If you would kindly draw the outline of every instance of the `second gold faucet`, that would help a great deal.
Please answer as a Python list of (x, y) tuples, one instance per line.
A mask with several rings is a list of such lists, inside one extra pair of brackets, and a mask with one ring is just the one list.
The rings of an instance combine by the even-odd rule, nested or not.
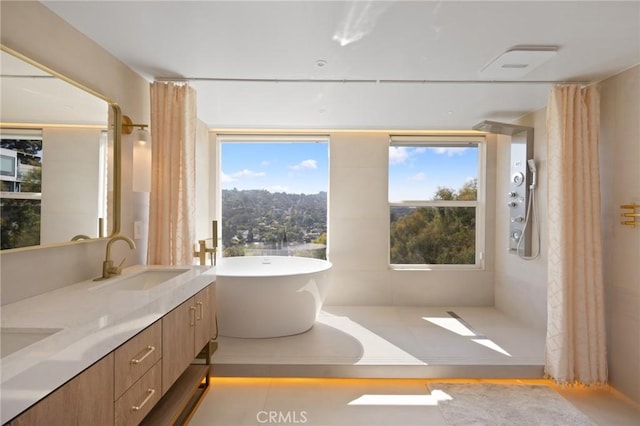
[(113, 237), (107, 242), (106, 249), (106, 254), (104, 262), (103, 260), (102, 276), (95, 280), (102, 280), (110, 278), (112, 276), (121, 274), (121, 266), (125, 259), (123, 259), (119, 266), (114, 266), (113, 261), (111, 258), (111, 247), (114, 242), (120, 240), (127, 242), (132, 250), (136, 249), (136, 245), (132, 239), (126, 236), (122, 235), (118, 235)]

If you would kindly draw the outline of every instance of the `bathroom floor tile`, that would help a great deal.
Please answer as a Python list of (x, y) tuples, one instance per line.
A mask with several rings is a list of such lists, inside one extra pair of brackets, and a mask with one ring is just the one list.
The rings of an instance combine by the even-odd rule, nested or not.
[[(226, 378), (212, 377), (210, 389), (191, 419), (190, 426), (258, 426), (264, 424), (302, 424), (314, 426), (420, 426), (441, 426), (447, 424), (429, 390), (429, 379), (333, 379), (311, 378)], [(637, 408), (614, 391), (605, 389), (572, 389), (562, 388), (547, 380), (513, 381), (463, 379), (456, 382), (480, 382), (485, 381), (501, 384), (526, 383), (549, 386), (599, 425), (629, 426), (638, 424), (640, 413)]]
[[(432, 425), (437, 426), (446, 424), (436, 405), (414, 405), (402, 402), (404, 398), (411, 400), (416, 397), (428, 397), (429, 392), (423, 380), (328, 379), (273, 379), (266, 383), (267, 379), (258, 380), (250, 379), (212, 378), (212, 390), (207, 395), (190, 422), (192, 426), (214, 426), (219, 425), (232, 426), (268, 424), (271, 417), (271, 424), (302, 424), (314, 426), (363, 426)], [(244, 392), (238, 392), (239, 387), (245, 387)], [(226, 388), (231, 388), (230, 392), (226, 392)], [(372, 403), (371, 398), (377, 399)]]
[[(239, 339), (219, 337), (219, 350), (212, 357), (212, 386), (191, 421), (191, 426), (236, 426), (270, 424), (299, 424), (328, 426), (389, 425), (422, 425), (437, 426), (446, 424), (437, 406), (403, 404), (404, 394), (410, 401), (428, 396), (426, 384), (430, 380), (459, 377), (469, 381), (502, 378), (542, 378), (544, 359), (544, 332), (527, 327), (493, 308), (463, 307), (398, 307), (326, 306), (312, 329), (300, 335), (268, 339)], [(638, 410), (609, 391), (577, 391), (548, 384), (600, 425), (636, 425), (639, 417)], [(463, 321), (458, 321), (447, 312), (453, 312)], [(371, 406), (362, 403), (375, 400)]]
[[(262, 370), (271, 374), (275, 371), (284, 376), (297, 375), (308, 377), (326, 370), (328, 377), (439, 377), (451, 374), (454, 366), (466, 366), (465, 374), (473, 370), (478, 377), (488, 377), (495, 372), (495, 366), (530, 366), (529, 371), (513, 370), (520, 377), (541, 377), (544, 360), (544, 334), (512, 320), (494, 308), (458, 307), (326, 306), (320, 314), (314, 327), (308, 332), (293, 336), (265, 339), (240, 339), (220, 337), (218, 350), (212, 360), (215, 370), (222, 376), (237, 375), (246, 369), (247, 374)], [(308, 367), (309, 374), (304, 374), (304, 367)], [(268, 368), (259, 370), (260, 365)], [(448, 312), (454, 312), (458, 319)], [(404, 367), (405, 372), (398, 373)]]

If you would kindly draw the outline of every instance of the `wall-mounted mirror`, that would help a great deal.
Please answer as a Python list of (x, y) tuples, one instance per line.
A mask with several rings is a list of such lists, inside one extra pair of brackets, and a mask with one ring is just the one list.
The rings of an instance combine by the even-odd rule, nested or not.
[(115, 194), (119, 194), (119, 169), (120, 135), (120, 110), (117, 104), (20, 54), (2, 45), (0, 61), (0, 185), (1, 245), (3, 250), (29, 248), (90, 238), (99, 238), (118, 232), (119, 202)]

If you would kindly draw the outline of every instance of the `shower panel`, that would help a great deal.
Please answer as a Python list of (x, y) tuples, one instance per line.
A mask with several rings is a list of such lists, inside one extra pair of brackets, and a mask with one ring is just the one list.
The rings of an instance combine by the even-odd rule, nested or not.
[(519, 247), (521, 256), (531, 256), (531, 227), (525, 227), (525, 221), (531, 181), (531, 174), (527, 166), (527, 160), (533, 158), (533, 129), (530, 130), (514, 133), (511, 140), (510, 161), (510, 180), (509, 191), (507, 195), (507, 205), (510, 211), (510, 217), (509, 248), (510, 252), (517, 253)]
[(511, 136), (510, 151), (509, 189), (505, 197), (505, 204), (509, 210), (509, 252), (526, 257), (531, 256), (531, 226), (525, 226), (527, 211), (527, 204), (529, 200), (529, 191), (535, 190), (531, 188), (533, 175), (528, 167), (528, 160), (533, 158), (533, 128), (491, 121), (484, 121), (476, 125), (472, 129)]

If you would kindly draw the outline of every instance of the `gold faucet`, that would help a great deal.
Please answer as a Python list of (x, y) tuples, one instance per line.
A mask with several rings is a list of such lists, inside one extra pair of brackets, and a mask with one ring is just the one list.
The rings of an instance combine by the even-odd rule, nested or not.
[(206, 245), (206, 240), (199, 240), (198, 245), (199, 243), (199, 250), (194, 250), (193, 256), (199, 258), (200, 265), (206, 265), (207, 252), (212, 254), (211, 259), (211, 266), (215, 266), (216, 261), (216, 257), (217, 247), (207, 248)]
[(106, 249), (106, 255), (105, 259), (103, 263), (103, 269), (102, 276), (95, 280), (102, 280), (107, 279), (114, 275), (119, 275), (121, 272), (121, 266), (126, 258), (122, 260), (119, 266), (114, 266), (113, 262), (111, 259), (111, 247), (114, 242), (120, 240), (127, 242), (132, 250), (136, 249), (134, 241), (130, 238), (126, 236), (122, 235), (118, 235), (113, 237), (107, 242)]
[[(201, 265), (206, 265), (206, 261), (207, 253), (211, 253), (211, 266), (216, 266), (217, 258), (216, 260), (218, 241), (218, 233), (217, 220), (212, 221), (213, 237), (209, 239), (203, 240), (198, 241), (199, 246), (199, 250), (194, 250), (193, 255), (194, 257), (198, 257)], [(212, 240), (213, 248), (206, 248), (206, 240)]]

